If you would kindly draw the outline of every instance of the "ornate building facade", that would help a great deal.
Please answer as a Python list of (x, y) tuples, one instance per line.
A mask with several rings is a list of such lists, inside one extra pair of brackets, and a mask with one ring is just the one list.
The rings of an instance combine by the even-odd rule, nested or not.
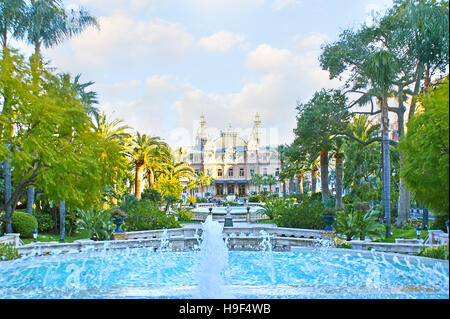
[[(277, 178), (281, 169), (281, 165), (277, 148), (266, 145), (262, 138), (262, 132), (260, 116), (257, 114), (254, 121), (252, 132), (248, 140), (246, 140), (242, 137), (230, 126), (220, 132), (220, 136), (212, 139), (207, 133), (206, 121), (204, 115), (201, 116), (200, 125), (197, 133), (195, 146), (189, 147), (183, 147), (177, 155), (177, 160), (188, 163), (198, 174), (202, 172), (207, 175), (211, 176), (214, 180), (214, 184), (202, 190), (202, 193), (197, 192), (196, 195), (202, 196), (206, 193), (219, 198), (229, 195), (234, 195), (237, 197), (245, 197), (257, 190), (255, 186), (250, 185), (250, 180), (254, 174), (258, 174), (262, 176), (267, 176), (272, 175), (276, 177), (277, 183), (271, 187), (272, 192), (280, 193), (280, 185)], [(265, 189), (270, 190), (268, 186), (262, 186), (260, 190)]]

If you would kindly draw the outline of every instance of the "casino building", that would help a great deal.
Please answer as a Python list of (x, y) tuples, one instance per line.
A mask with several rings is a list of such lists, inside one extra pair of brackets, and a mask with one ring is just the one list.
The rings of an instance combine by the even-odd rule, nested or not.
[[(243, 138), (230, 126), (220, 132), (220, 136), (215, 138), (208, 137), (205, 117), (203, 114), (200, 119), (200, 126), (197, 133), (195, 145), (190, 147), (183, 147), (176, 155), (178, 161), (182, 161), (187, 163), (198, 173), (202, 172), (214, 178), (214, 185), (204, 189), (201, 194), (198, 189), (195, 195), (202, 196), (207, 193), (217, 198), (223, 198), (229, 195), (234, 195), (237, 197), (246, 197), (258, 189), (254, 186), (250, 185), (249, 181), (255, 173), (263, 176), (274, 175), (277, 179), (277, 184), (270, 186), (273, 193), (280, 193), (280, 184), (278, 180), (281, 165), (278, 152), (276, 147), (266, 145), (262, 140), (262, 133), (260, 115), (256, 114), (251, 134), (247, 141)], [(269, 190), (269, 186), (261, 186), (261, 190)]]

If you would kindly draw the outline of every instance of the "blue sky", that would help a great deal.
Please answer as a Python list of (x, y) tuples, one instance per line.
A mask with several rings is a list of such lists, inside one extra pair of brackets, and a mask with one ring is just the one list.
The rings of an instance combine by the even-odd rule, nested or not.
[(99, 19), (100, 29), (91, 28), (57, 47), (45, 50), (44, 54), (58, 70), (82, 75), (82, 80), (96, 82), (92, 88), (98, 92), (101, 108), (112, 118), (119, 118), (143, 133), (160, 136), (173, 146), (192, 144), (193, 135), (201, 113), (205, 114), (212, 136), (230, 123), (245, 135), (251, 128), (255, 114), (260, 112), (263, 125), (270, 134), (270, 144), (287, 143), (292, 140), (296, 113), (296, 100), (306, 102), (318, 89), (338, 87), (339, 83), (328, 79), (328, 74), (319, 68), (320, 44), (335, 41), (342, 30), (356, 27), (369, 20), (371, 11), (380, 11), (391, 5), (391, 0), (132, 0), (66, 0), (66, 7), (82, 6)]

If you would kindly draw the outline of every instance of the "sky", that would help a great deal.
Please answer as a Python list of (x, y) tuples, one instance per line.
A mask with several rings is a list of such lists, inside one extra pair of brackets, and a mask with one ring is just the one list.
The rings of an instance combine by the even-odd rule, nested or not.
[[(43, 55), (57, 71), (81, 75), (81, 82), (96, 82), (90, 88), (98, 93), (100, 107), (111, 119), (119, 118), (141, 133), (161, 137), (173, 147), (193, 144), (201, 114), (204, 114), (212, 137), (230, 124), (246, 138), (251, 130), (256, 113), (260, 114), (263, 128), (267, 133), (267, 144), (273, 145), (292, 142), (296, 123), (296, 102), (307, 102), (317, 90), (338, 88), (340, 84), (337, 80), (330, 80), (327, 72), (319, 66), (320, 45), (337, 41), (340, 32), (348, 28), (357, 28), (363, 23), (370, 23), (373, 12), (381, 12), (392, 5), (392, 0), (127, 0), (64, 0), (66, 8), (83, 7), (98, 19), (101, 29), (92, 27), (56, 47), (43, 50)], [(31, 53), (32, 48), (23, 47)]]

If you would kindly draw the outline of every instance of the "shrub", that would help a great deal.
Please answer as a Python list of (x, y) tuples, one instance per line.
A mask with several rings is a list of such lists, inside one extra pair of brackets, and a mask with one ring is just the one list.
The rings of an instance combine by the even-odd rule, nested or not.
[(285, 200), (281, 199), (276, 199), (266, 202), (266, 204), (263, 208), (265, 214), (271, 219), (278, 215), (283, 214), (284, 210), (285, 210), (291, 205), (292, 201)]
[(438, 259), (449, 260), (449, 245), (439, 245), (441, 246), (427, 247), (422, 247), (420, 252), (416, 255), (420, 256)]
[(284, 227), (293, 228), (314, 229), (325, 229), (325, 224), (324, 220), (321, 216), (323, 213), (323, 207), (320, 201), (312, 200), (306, 200), (296, 205), (292, 205), (278, 213), (274, 216), (274, 220), (278, 227)]
[(232, 201), (225, 201), (221, 204), (223, 204), (223, 206), (227, 206), (228, 205), (232, 207), (233, 206), (238, 206), (240, 205), (236, 202)]
[(122, 228), (126, 231), (135, 231), (148, 230), (168, 228), (179, 228), (180, 224), (176, 220), (174, 215), (168, 215), (164, 212), (160, 210), (157, 204), (148, 200), (142, 200), (137, 202), (130, 206), (126, 212), (128, 217)]
[(355, 212), (349, 213), (343, 211), (337, 212), (337, 217), (334, 223), (334, 227), (337, 233), (345, 236), (348, 241), (355, 237), (359, 238), (360, 240), (364, 240), (366, 236), (376, 239), (378, 238), (382, 238), (384, 234), (384, 225), (378, 222), (376, 214), (372, 213), (364, 213), (360, 210), (356, 210)]
[(334, 244), (335, 248), (341, 248), (348, 249), (352, 249), (352, 246), (346, 241), (341, 239), (336, 236), (333, 241), (334, 241)]
[(263, 202), (262, 197), (259, 195), (253, 195), (252, 197), (251, 195), (248, 199), (248, 202), (254, 203), (258, 203)]
[(20, 258), (21, 255), (17, 252), (19, 251), (12, 246), (14, 245), (8, 244), (0, 243), (0, 261), (6, 261), (15, 259)]
[(162, 196), (161, 195), (157, 190), (150, 188), (146, 188), (142, 193), (141, 195), (141, 199), (147, 199), (155, 202), (159, 202), (162, 200)]
[(189, 212), (192, 210), (190, 209), (182, 208), (178, 208), (176, 211), (175, 216), (177, 217), (178, 221), (190, 221), (195, 215), (196, 214)]
[(195, 204), (197, 201), (197, 197), (195, 196), (188, 196), (187, 198), (187, 202), (190, 203)]
[(35, 217), (32, 215), (25, 212), (16, 211), (13, 215), (11, 220), (12, 222), (13, 229), (16, 233), (20, 233), (21, 238), (32, 238), (33, 233), (33, 230), (38, 228), (38, 223)]
[(112, 221), (111, 216), (111, 211), (107, 210), (102, 210), (98, 211), (90, 209), (85, 211), (77, 210), (78, 218), (76, 224), (79, 231), (85, 231), (89, 233), (91, 239), (103, 241), (106, 240), (110, 240), (115, 227)]
[(36, 209), (34, 215), (37, 220), (38, 226), (38, 231), (43, 233), (46, 232), (52, 231), (54, 229), (55, 225), (54, 221), (52, 217), (49, 213), (43, 211), (37, 210)]

